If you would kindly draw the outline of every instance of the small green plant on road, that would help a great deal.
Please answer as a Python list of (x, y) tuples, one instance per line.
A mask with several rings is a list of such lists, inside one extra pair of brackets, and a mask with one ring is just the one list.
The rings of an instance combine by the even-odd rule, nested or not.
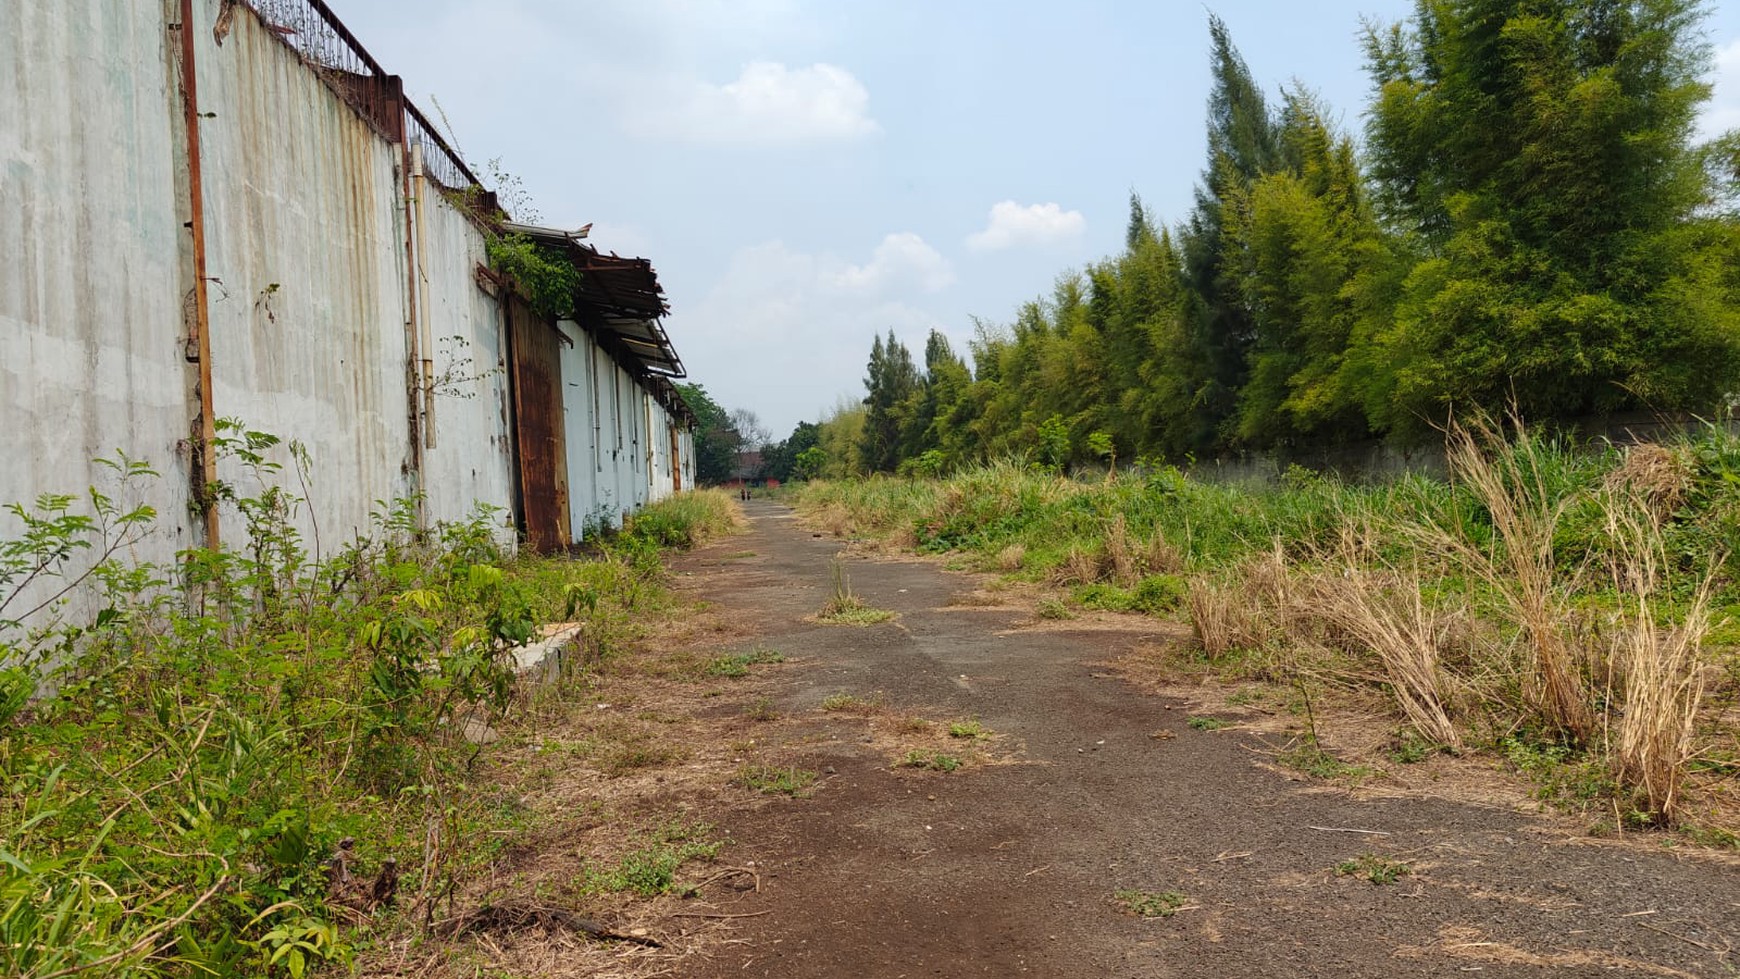
[(1114, 892), (1114, 899), (1126, 913), (1145, 918), (1167, 918), (1184, 909), (1189, 899), (1185, 894), (1177, 891), (1156, 892), (1136, 889), (1122, 889)]
[(991, 732), (985, 728), (978, 718), (969, 718), (952, 722), (948, 726), (947, 734), (952, 738), (961, 739), (982, 740), (987, 739), (991, 736)]
[(881, 710), (883, 705), (880, 696), (865, 698), (843, 692), (837, 692), (824, 698), (820, 704), (824, 711), (864, 715), (873, 714)]
[(892, 611), (871, 607), (853, 592), (849, 576), (840, 560), (836, 559), (830, 565), (833, 593), (817, 616), (817, 621), (838, 625), (866, 626), (888, 621), (896, 616)]
[(1394, 883), (1402, 877), (1411, 874), (1411, 867), (1405, 862), (1391, 860), (1374, 853), (1367, 852), (1337, 865), (1336, 872), (1338, 876), (1351, 876), (1364, 878), (1374, 885), (1385, 885)]
[(963, 762), (959, 757), (940, 752), (929, 752), (915, 749), (907, 753), (899, 763), (899, 767), (914, 768), (947, 773), (955, 771), (962, 767)]
[(784, 661), (784, 656), (777, 651), (764, 647), (757, 647), (749, 651), (717, 657), (711, 660), (703, 670), (703, 675), (710, 678), (740, 678), (748, 675), (750, 666), (755, 665), (779, 663)]
[(654, 830), (645, 841), (645, 845), (624, 855), (614, 866), (607, 869), (589, 869), (585, 879), (585, 890), (595, 893), (630, 892), (646, 898), (685, 890), (676, 880), (676, 872), (685, 864), (693, 860), (711, 860), (717, 856), (723, 842), (706, 839), (712, 828), (709, 824), (688, 824), (673, 822)]
[(740, 769), (733, 781), (740, 786), (765, 794), (797, 797), (816, 782), (819, 775), (815, 772), (791, 766), (778, 766), (766, 764), (753, 764)]

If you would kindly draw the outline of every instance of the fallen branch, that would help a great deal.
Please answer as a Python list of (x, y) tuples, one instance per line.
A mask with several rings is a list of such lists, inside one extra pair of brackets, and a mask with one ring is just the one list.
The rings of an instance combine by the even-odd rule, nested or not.
[(619, 934), (601, 923), (577, 915), (563, 908), (513, 904), (481, 907), (436, 924), (433, 931), (440, 937), (449, 938), (468, 933), (483, 935), (492, 932), (510, 932), (539, 927), (547, 931), (564, 929), (584, 934), (596, 940), (627, 943), (656, 948), (663, 947), (662, 943), (649, 937)]

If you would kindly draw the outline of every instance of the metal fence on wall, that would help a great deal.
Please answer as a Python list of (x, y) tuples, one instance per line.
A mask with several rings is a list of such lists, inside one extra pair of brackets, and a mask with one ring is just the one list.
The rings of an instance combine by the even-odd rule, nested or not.
[(386, 72), (322, 0), (245, 0), (272, 33), (318, 71), (359, 113), (375, 124), (388, 138), (421, 147), (425, 174), (444, 187), (457, 191), (482, 185), (433, 124), (402, 92), (397, 78)]

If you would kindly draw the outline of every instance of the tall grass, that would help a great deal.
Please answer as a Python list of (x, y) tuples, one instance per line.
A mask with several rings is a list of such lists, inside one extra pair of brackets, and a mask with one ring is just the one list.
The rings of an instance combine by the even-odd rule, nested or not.
[(1447, 432), (1448, 479), (1407, 476), (1381, 485), (1356, 485), (1298, 469), (1275, 485), (1202, 483), (1168, 466), (1124, 473), (1118, 480), (1072, 480), (1006, 462), (970, 469), (943, 480), (874, 479), (806, 486), (798, 492), (798, 505), (828, 530), (888, 537), (918, 550), (975, 555), (982, 569), (1091, 592), (1099, 607), (1142, 607), (1104, 601), (1108, 592), (1132, 597), (1150, 582), (1176, 575), (1197, 644), (1211, 661), (1232, 661), (1286, 681), (1336, 676), (1341, 683), (1378, 685), (1391, 696), (1398, 716), (1431, 743), (1477, 751), (1520, 739), (1604, 764), (1622, 817), (1636, 823), (1670, 823), (1685, 817), (1685, 781), (1701, 745), (1697, 718), (1716, 667), (1707, 643), (1718, 608), (1740, 609), (1740, 574), (1727, 545), (1740, 537), (1740, 442), (1719, 427), (1662, 446), (1577, 446), (1533, 432), (1513, 419), (1504, 424), (1476, 421)]
[(660, 547), (693, 547), (728, 534), (745, 525), (740, 509), (727, 492), (716, 487), (678, 493), (645, 507), (628, 518), (620, 537), (625, 542)]

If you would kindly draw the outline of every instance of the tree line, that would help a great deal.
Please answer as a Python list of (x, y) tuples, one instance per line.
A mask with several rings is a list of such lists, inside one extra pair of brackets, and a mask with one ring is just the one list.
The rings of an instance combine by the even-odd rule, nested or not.
[(892, 332), (874, 339), (863, 397), (768, 449), (786, 463), (806, 450), (811, 472), (935, 471), (1011, 453), (1057, 467), (1143, 456), (1174, 459), (1239, 450), (1271, 450), (1381, 438), (1422, 440), (1455, 413), (1512, 409), (1542, 423), (1634, 410), (1710, 413), (1726, 410), (1740, 366), (1740, 131), (1697, 143), (1697, 110), (1711, 95), (1700, 5), (1690, 0), (1422, 0), (1404, 23), (1364, 26), (1364, 50), (1372, 87), (1362, 144), (1341, 128), (1317, 95), (1295, 83), (1271, 98), (1255, 81), (1220, 18), (1209, 17), (1208, 158), (1187, 217), (1166, 226), (1132, 194), (1123, 251), (1058, 279), (1049, 296), (1023, 304), (1009, 324), (978, 323), (966, 358), (933, 330), (919, 362)]

